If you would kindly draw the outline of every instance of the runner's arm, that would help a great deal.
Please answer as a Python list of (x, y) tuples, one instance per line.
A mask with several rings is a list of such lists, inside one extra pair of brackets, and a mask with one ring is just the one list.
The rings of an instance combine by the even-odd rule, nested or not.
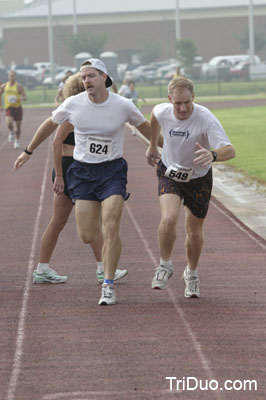
[(2, 94), (4, 93), (5, 85), (6, 84), (2, 84), (0, 88), (0, 110), (2, 110)]
[(21, 100), (25, 101), (27, 100), (27, 96), (24, 88), (22, 85), (19, 85), (19, 92), (21, 95)]
[(62, 149), (63, 143), (66, 138), (71, 131), (73, 131), (73, 125), (68, 122), (63, 122), (58, 128), (52, 143), (53, 155), (54, 165), (56, 176), (54, 182), (54, 189), (55, 193), (59, 195), (63, 193), (64, 191), (64, 186), (62, 166)]
[[(150, 144), (146, 152), (146, 157), (148, 162), (151, 166), (155, 166), (160, 158), (160, 156), (158, 150), (158, 142), (161, 135), (160, 134), (161, 128), (153, 112), (152, 111), (151, 120), (151, 131)], [(163, 139), (162, 137), (161, 141), (162, 143)]]
[(141, 124), (142, 125), (137, 126), (137, 128), (142, 134), (146, 139), (150, 140), (151, 132), (151, 128), (150, 123), (147, 119), (146, 121)]
[[(194, 160), (195, 164), (199, 164), (204, 166), (208, 165), (214, 161), (213, 157), (213, 153), (209, 150), (203, 147), (198, 143), (196, 143), (196, 149), (195, 153), (196, 157)], [(231, 159), (235, 157), (235, 151), (233, 146), (231, 145), (227, 145), (217, 149), (212, 150), (216, 153), (216, 157), (215, 161), (226, 161)]]
[[(26, 148), (31, 153), (46, 139), (53, 133), (58, 125), (53, 121), (51, 117), (50, 117), (44, 121), (37, 129), (32, 139), (29, 144)], [(29, 153), (28, 155), (23, 151), (18, 157), (15, 162), (14, 165), (14, 170), (17, 171), (30, 157)]]

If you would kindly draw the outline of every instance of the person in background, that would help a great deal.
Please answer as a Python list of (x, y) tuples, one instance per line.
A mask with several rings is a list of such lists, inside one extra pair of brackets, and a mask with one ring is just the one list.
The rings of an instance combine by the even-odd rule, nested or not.
[[(198, 265), (204, 242), (204, 236), (203, 227), (208, 210), (213, 182), (212, 175), (212, 163), (218, 161), (225, 161), (235, 157), (235, 151), (221, 124), (208, 108), (194, 103), (194, 89), (193, 82), (188, 79), (182, 77), (170, 81), (168, 88), (168, 97), (170, 102), (156, 105), (152, 111), (151, 120), (151, 141), (146, 153), (148, 163), (153, 166), (157, 165), (158, 190), (161, 213), (161, 218), (158, 231), (158, 235), (160, 254), (160, 262), (152, 281), (152, 289), (165, 289), (169, 279), (173, 273), (172, 254), (176, 237), (176, 228), (182, 201), (185, 207), (186, 247), (187, 264), (183, 273), (185, 288), (184, 297), (200, 297), (198, 270)], [(164, 140), (161, 160), (157, 163), (159, 156), (157, 144), (162, 129)]]
[(9, 131), (8, 141), (13, 143), (15, 149), (21, 148), (20, 147), (21, 126), (23, 117), (23, 112), (22, 108), (21, 101), (26, 101), (27, 99), (26, 93), (24, 88), (21, 84), (16, 81), (16, 75), (15, 71), (10, 70), (8, 74), (8, 82), (1, 85), (0, 90), (0, 110), (2, 110), (2, 96), (4, 93), (5, 110), (6, 120), (6, 124)]
[(125, 93), (128, 89), (128, 82), (129, 82), (128, 78), (125, 77), (121, 86), (118, 91), (118, 94), (122, 96), (124, 96)]
[(140, 99), (144, 102), (146, 103), (146, 100), (138, 94), (135, 88), (135, 84), (133, 81), (129, 81), (128, 84), (127, 90), (124, 91), (124, 97), (125, 97), (132, 100), (135, 105), (139, 108), (138, 101)]
[(177, 65), (176, 70), (173, 76), (173, 79), (176, 79), (182, 76), (181, 72), (180, 71), (180, 67), (178, 66)]
[(63, 79), (59, 84), (58, 88), (58, 92), (55, 98), (55, 104), (58, 105), (62, 102), (63, 102), (65, 98), (64, 99), (63, 91), (65, 83), (69, 77), (73, 75), (73, 72), (70, 70), (68, 70), (65, 75)]
[[(52, 255), (57, 243), (60, 234), (67, 222), (73, 208), (73, 204), (69, 196), (67, 185), (65, 184), (65, 189), (63, 194), (59, 196), (54, 195), (53, 204), (53, 214), (49, 223), (42, 237), (41, 242), (40, 255), (39, 262), (36, 269), (33, 273), (33, 283), (62, 283), (67, 280), (67, 276), (63, 275), (59, 275), (56, 271), (49, 267)], [(34, 150), (46, 139), (54, 132), (57, 126), (49, 117), (37, 130), (30, 143), (18, 157), (14, 164), (15, 171), (22, 167), (29, 159)], [(62, 152), (62, 167), (64, 180), (65, 182), (66, 171), (73, 161), (73, 153), (75, 142), (74, 137), (74, 133), (70, 131), (64, 142)], [(66, 98), (77, 95), (85, 90), (79, 73), (71, 76), (65, 82), (63, 90), (63, 97)], [(100, 234), (98, 240), (90, 244), (97, 263), (96, 277), (99, 283), (102, 283), (104, 278), (104, 271), (102, 259), (102, 249), (103, 243), (102, 234)], [(120, 279), (127, 275), (128, 271), (117, 269), (115, 273), (114, 281)], [(55, 172), (53, 169), (52, 178), (54, 182), (55, 177)]]

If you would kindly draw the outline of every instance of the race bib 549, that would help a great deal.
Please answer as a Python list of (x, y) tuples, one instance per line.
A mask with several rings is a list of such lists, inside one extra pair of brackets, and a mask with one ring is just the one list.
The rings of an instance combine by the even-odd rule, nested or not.
[(178, 182), (189, 182), (191, 178), (193, 170), (194, 169), (190, 168), (183, 167), (177, 164), (174, 164), (170, 166), (166, 169), (165, 176), (174, 180)]

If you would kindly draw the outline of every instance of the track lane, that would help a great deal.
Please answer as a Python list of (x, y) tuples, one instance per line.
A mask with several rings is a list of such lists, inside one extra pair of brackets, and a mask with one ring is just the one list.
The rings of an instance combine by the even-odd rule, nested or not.
[[(125, 206), (121, 230), (123, 249), (121, 260), (129, 268), (129, 276), (116, 285), (118, 304), (113, 307), (97, 307), (100, 291), (95, 278), (95, 264), (90, 249), (78, 241), (73, 214), (61, 236), (51, 266), (69, 275), (69, 283), (61, 285), (30, 285), (29, 298), (25, 315), (25, 336), (23, 342), (20, 367), (12, 399), (24, 400), (59, 399), (165, 399), (179, 398), (192, 399), (243, 399), (243, 392), (185, 391), (170, 391), (165, 376), (175, 376), (179, 379), (190, 376), (200, 379), (216, 379), (221, 383), (226, 379), (259, 379), (258, 392), (245, 392), (245, 399), (265, 398), (265, 376), (263, 337), (265, 330), (265, 281), (264, 276), (265, 250), (226, 216), (217, 202), (212, 203), (206, 223), (206, 242), (201, 261), (202, 298), (197, 301), (184, 299), (181, 276), (185, 265), (183, 215), (179, 224), (174, 256), (175, 272), (169, 283), (169, 289), (162, 291), (152, 291), (150, 285), (158, 256), (157, 235), (159, 216), (155, 170), (146, 165), (144, 145), (136, 137), (126, 134), (125, 158), (129, 161), (129, 189), (131, 196)], [(4, 171), (1, 178), (6, 190), (1, 209), (1, 218), (4, 228), (1, 232), (1, 242), (5, 249), (1, 267), (4, 282), (1, 294), (1, 348), (4, 359), (3, 373), (0, 382), (6, 394), (11, 375), (17, 337), (17, 331), (27, 273), (27, 265), (32, 246), (34, 222), (37, 214), (41, 188), (41, 179), (49, 146), (48, 142), (42, 145), (32, 159), (16, 174), (10, 172), (15, 158), (16, 151), (7, 149), (2, 159)], [(38, 242), (51, 214), (52, 196), (49, 170), (45, 190), (45, 198), (38, 236)], [(30, 110), (28, 120), (30, 128), (24, 139), (32, 135), (31, 127), (37, 124), (35, 112)], [(36, 265), (38, 254), (37, 248), (33, 258)], [(42, 113), (37, 118), (44, 119)]]

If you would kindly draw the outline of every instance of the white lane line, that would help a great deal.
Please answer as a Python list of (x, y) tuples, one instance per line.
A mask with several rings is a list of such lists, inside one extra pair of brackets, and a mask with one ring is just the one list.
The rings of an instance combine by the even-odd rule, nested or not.
[[(135, 391), (131, 390), (125, 391), (122, 390), (118, 391), (98, 391), (76, 392), (56, 393), (44, 395), (41, 400), (51, 400), (66, 399), (70, 398), (72, 400), (89, 400), (93, 398), (98, 397), (102, 400), (104, 398), (109, 399), (113, 397), (111, 396), (117, 395), (122, 396), (126, 399), (129, 395), (131, 399), (136, 396), (137, 399), (141, 398), (138, 396), (144, 396), (148, 397), (153, 398), (153, 394), (151, 391), (139, 390)], [(171, 396), (171, 394), (175, 396), (185, 394), (181, 392), (173, 391), (169, 390), (162, 390), (156, 391), (156, 396), (160, 395), (162, 396), (166, 394)]]
[(15, 393), (20, 372), (21, 368), (21, 361), (23, 353), (23, 347), (25, 335), (25, 322), (26, 318), (29, 295), (32, 279), (32, 274), (34, 266), (34, 259), (36, 248), (37, 240), (39, 232), (40, 221), (43, 208), (45, 189), (47, 178), (48, 168), (50, 164), (50, 146), (49, 144), (43, 177), (41, 189), (41, 193), (39, 201), (39, 206), (36, 218), (35, 223), (31, 248), (28, 265), (27, 274), (22, 300), (22, 305), (19, 318), (15, 349), (14, 358), (8, 387), (7, 400), (15, 400)]
[[(166, 288), (171, 298), (175, 308), (181, 319), (184, 325), (187, 332), (188, 336), (191, 340), (194, 348), (196, 352), (209, 381), (213, 380), (217, 381), (214, 376), (212, 369), (208, 360), (204, 355), (200, 344), (189, 323), (186, 319), (184, 314), (181, 308), (176, 301), (174, 296), (170, 288)], [(157, 263), (156, 259), (151, 250), (148, 243), (143, 234), (141, 229), (129, 207), (128, 204), (125, 204), (128, 213), (131, 220), (143, 243), (145, 248), (151, 259), (156, 268), (158, 263)], [(221, 399), (220, 392), (216, 391), (212, 394), (219, 400)]]
[(215, 202), (211, 201), (211, 205), (215, 208), (222, 214), (228, 218), (226, 219), (228, 219), (250, 238), (263, 249), (266, 250), (266, 245), (256, 238), (246, 229), (234, 218), (230, 216), (230, 214), (225, 211), (221, 208)]

